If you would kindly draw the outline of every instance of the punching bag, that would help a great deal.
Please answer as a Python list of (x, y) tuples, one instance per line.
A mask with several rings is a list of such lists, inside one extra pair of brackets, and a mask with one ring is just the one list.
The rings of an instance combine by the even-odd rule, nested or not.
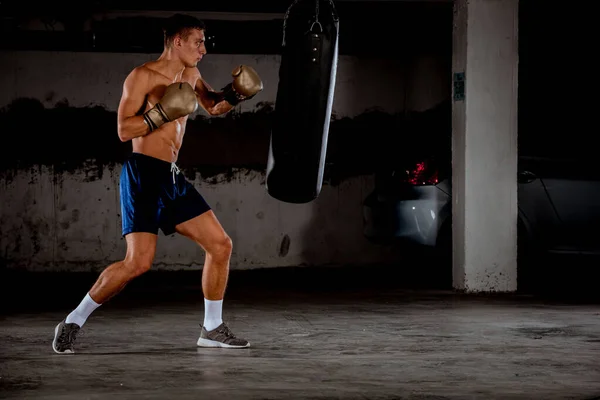
[(269, 195), (278, 200), (291, 203), (306, 203), (318, 198), (322, 185), (337, 68), (339, 19), (332, 1), (322, 0), (296, 0), (288, 7), (283, 24), (283, 39), (279, 78), (269, 150), (266, 175), (266, 188)]

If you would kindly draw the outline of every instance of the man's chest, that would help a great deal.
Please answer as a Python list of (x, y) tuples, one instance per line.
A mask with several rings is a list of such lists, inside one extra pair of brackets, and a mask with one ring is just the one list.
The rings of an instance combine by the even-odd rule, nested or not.
[(150, 108), (157, 104), (164, 95), (166, 90), (168, 86), (174, 83), (182, 82), (186, 82), (190, 84), (194, 88), (196, 84), (197, 79), (189, 77), (184, 76), (179, 80), (173, 82), (166, 78), (162, 79), (160, 78), (156, 79), (149, 85), (149, 89), (146, 97), (147, 103), (147, 107)]

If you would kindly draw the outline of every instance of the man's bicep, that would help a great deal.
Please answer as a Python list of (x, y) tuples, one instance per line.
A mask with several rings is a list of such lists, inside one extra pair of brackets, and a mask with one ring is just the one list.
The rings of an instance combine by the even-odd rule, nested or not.
[(199, 91), (210, 91), (210, 92), (214, 91), (210, 85), (200, 76), (199, 76), (196, 83), (196, 90)]
[(222, 100), (220, 97), (204, 79), (200, 75), (196, 81), (195, 90), (199, 103), (201, 107), (210, 112), (211, 108), (215, 107), (216, 104)]
[(123, 84), (123, 90), (121, 100), (120, 100), (118, 113), (119, 119), (122, 119), (137, 115), (143, 110), (146, 97), (147, 78), (146, 74), (138, 69), (136, 69), (130, 73)]

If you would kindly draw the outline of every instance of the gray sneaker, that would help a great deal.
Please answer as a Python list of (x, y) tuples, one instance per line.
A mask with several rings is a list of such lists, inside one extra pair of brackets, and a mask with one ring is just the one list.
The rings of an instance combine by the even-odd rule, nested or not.
[(80, 328), (77, 324), (73, 323), (66, 323), (65, 319), (56, 326), (54, 339), (52, 345), (54, 351), (59, 354), (74, 354), (74, 348), (73, 346)]
[(250, 347), (250, 343), (246, 340), (236, 337), (224, 322), (220, 326), (209, 332), (203, 326), (197, 344), (200, 347), (237, 348), (245, 348)]

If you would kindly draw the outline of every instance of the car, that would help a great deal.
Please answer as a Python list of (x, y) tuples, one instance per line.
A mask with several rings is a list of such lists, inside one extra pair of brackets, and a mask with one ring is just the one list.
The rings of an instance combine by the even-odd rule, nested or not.
[[(592, 157), (574, 157), (566, 153), (555, 152), (548, 155), (518, 155), (518, 219), (517, 223), (519, 260), (525, 261), (527, 257), (535, 257), (542, 252), (546, 254), (568, 254), (600, 256), (600, 164)], [(395, 243), (433, 250), (447, 262), (451, 262), (452, 240), (452, 209), (451, 158), (449, 150), (443, 157), (429, 156), (414, 160), (407, 160), (396, 167), (376, 173), (374, 189), (363, 201), (363, 233), (368, 239), (377, 243)]]
[(415, 162), (409, 166), (396, 168), (375, 174), (375, 188), (365, 199), (363, 203), (363, 217), (364, 235), (372, 241), (380, 243), (388, 243), (395, 241), (405, 244), (432, 247), (436, 246), (441, 235), (448, 229), (451, 219), (451, 173), (445, 169), (441, 168), (434, 158), (430, 158)]

